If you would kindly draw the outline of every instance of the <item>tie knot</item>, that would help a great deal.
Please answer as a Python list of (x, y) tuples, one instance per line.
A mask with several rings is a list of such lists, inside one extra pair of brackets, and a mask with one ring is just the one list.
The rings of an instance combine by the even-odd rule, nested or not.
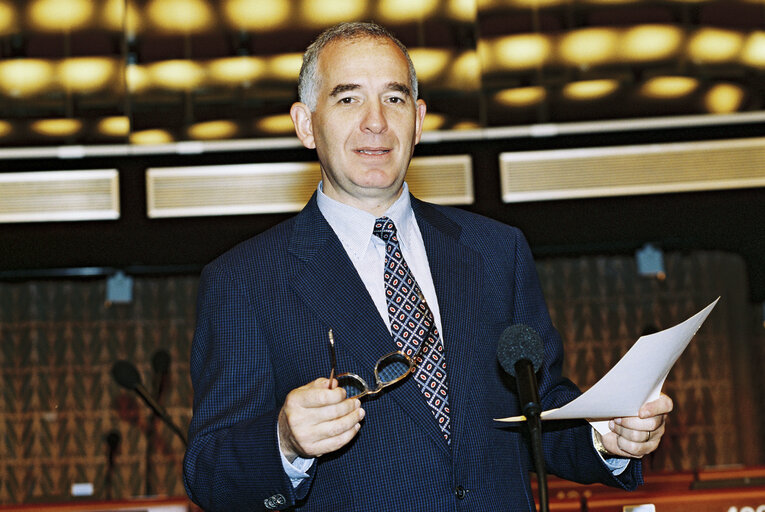
[(373, 232), (374, 235), (382, 239), (383, 241), (388, 242), (391, 238), (395, 238), (396, 233), (396, 229), (395, 225), (391, 219), (387, 217), (382, 217), (375, 220)]

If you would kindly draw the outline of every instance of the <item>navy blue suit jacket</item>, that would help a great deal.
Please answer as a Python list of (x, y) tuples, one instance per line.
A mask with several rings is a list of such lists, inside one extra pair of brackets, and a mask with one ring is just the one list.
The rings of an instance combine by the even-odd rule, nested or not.
[[(354, 372), (372, 383), (375, 360), (393, 349), (391, 336), (336, 235), (318, 210), (315, 196), (299, 215), (235, 247), (204, 268), (200, 283), (197, 324), (191, 356), (194, 408), (184, 466), (185, 484), (190, 497), (207, 511), (263, 510), (267, 506), (304, 511), (533, 511), (528, 472), (533, 465), (521, 425), (507, 426), (492, 419), (519, 414), (518, 398), (496, 359), (497, 340), (508, 325), (522, 323), (534, 328), (544, 340), (545, 362), (538, 375), (544, 410), (566, 404), (580, 393), (574, 385), (561, 376), (562, 343), (550, 320), (527, 243), (518, 229), (460, 210), (411, 200), (423, 238), (441, 311), (446, 354), (452, 434), (451, 446), (447, 445), (412, 378), (362, 404), (367, 413), (356, 439), (339, 451), (320, 457), (310, 470), (310, 477), (295, 489), (283, 471), (277, 440), (277, 417), (286, 395), (293, 389), (330, 373), (327, 330), (334, 329), (338, 372)], [(641, 482), (640, 465), (634, 461), (615, 479), (592, 447), (590, 426), (583, 422), (546, 422), (543, 443), (548, 472), (567, 479), (633, 488)]]

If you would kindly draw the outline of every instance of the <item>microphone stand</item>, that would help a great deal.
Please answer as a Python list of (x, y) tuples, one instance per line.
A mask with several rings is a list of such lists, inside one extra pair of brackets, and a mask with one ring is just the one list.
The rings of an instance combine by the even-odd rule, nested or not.
[(539, 501), (539, 512), (549, 512), (549, 503), (546, 474), (542, 444), (541, 408), (533, 365), (526, 363), (522, 365), (520, 360), (515, 366), (517, 383), (520, 397), (526, 397), (527, 402), (522, 404), (522, 410), (526, 418), (530, 437), (532, 456), (538, 483)]
[(106, 498), (109, 501), (113, 499), (113, 477), (115, 465), (115, 459), (116, 451), (121, 439), (119, 432), (115, 430), (111, 430), (106, 437), (106, 440), (108, 448), (107, 459), (107, 466), (104, 478), (104, 483)]
[[(146, 433), (146, 439), (145, 462), (146, 466), (145, 479), (145, 492), (146, 496), (153, 496), (152, 476), (153, 464), (151, 457), (155, 447), (155, 440), (157, 431), (156, 424), (157, 419), (162, 419), (152, 407), (152, 409)], [(152, 356), (152, 367), (154, 371), (152, 382), (153, 397), (156, 404), (160, 405), (166, 379), (169, 362), (169, 356), (165, 350), (159, 350)], [(180, 437), (184, 440), (184, 435)]]

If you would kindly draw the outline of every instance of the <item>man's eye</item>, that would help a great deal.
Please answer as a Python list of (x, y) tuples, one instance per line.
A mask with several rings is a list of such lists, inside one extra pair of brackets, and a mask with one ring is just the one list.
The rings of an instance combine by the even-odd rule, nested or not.
[(389, 100), (390, 102), (395, 104), (400, 103), (404, 103), (405, 100), (403, 98), (393, 96), (395, 97), (390, 97)]
[(339, 102), (345, 104), (349, 104), (353, 102), (353, 98), (351, 97), (344, 97), (339, 100)]

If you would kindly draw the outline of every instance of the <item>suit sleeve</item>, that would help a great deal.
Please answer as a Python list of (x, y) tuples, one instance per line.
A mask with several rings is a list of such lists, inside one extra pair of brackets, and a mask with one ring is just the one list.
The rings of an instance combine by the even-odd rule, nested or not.
[(197, 324), (192, 346), (190, 371), (194, 392), (193, 415), (189, 431), (189, 442), (184, 461), (184, 483), (190, 498), (208, 512), (289, 508), (307, 493), (313, 474), (295, 490), (283, 469), (277, 438), (277, 420), (280, 407), (274, 397), (274, 379), (267, 345), (257, 323), (255, 311), (250, 300), (233, 277), (219, 265), (213, 264), (205, 269), (200, 280), (197, 310)]
[[(570, 381), (562, 376), (563, 348), (560, 336), (552, 323), (542, 292), (532, 255), (524, 236), (517, 230), (514, 279), (515, 308), (514, 317), (516, 322), (528, 325), (539, 333), (544, 343), (544, 361), (539, 373), (539, 389), (543, 410), (561, 407), (581, 394), (578, 388)], [(583, 421), (555, 421), (543, 422), (543, 448), (547, 471), (562, 478), (581, 483), (598, 482), (631, 490), (643, 483), (640, 460), (632, 460), (625, 471), (618, 476), (614, 476), (597, 453), (591, 440), (591, 425)]]

